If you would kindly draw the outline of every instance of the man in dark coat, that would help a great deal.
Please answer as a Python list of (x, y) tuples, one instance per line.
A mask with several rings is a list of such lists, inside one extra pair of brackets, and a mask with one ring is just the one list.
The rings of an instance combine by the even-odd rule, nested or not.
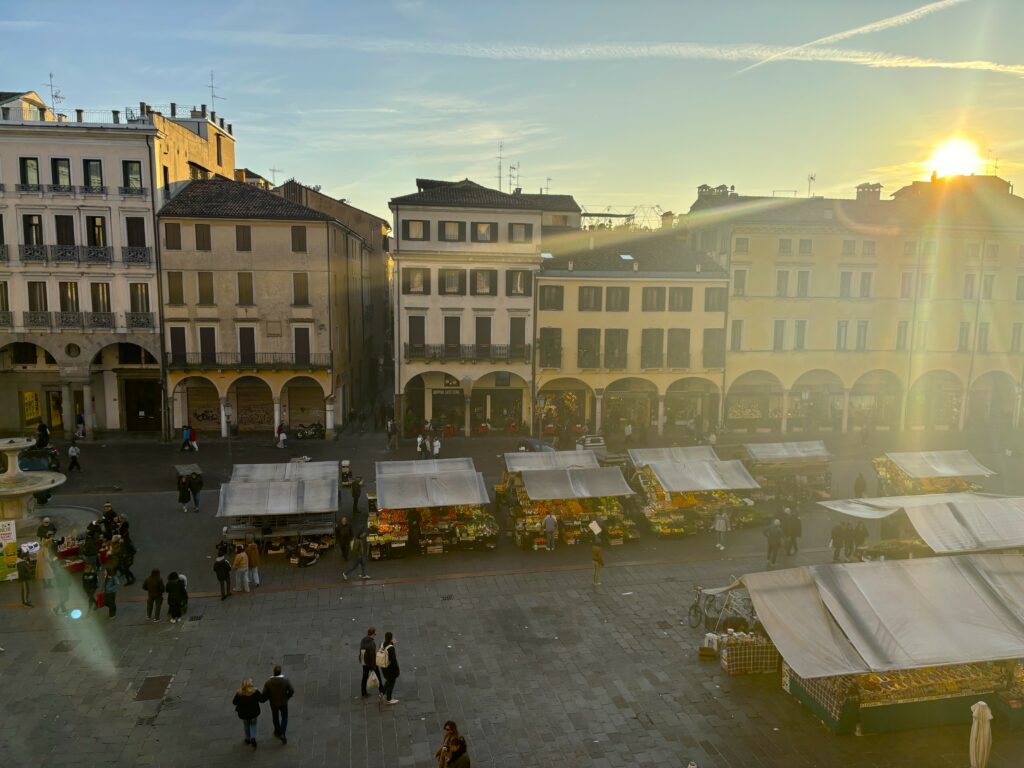
[(273, 676), (266, 681), (262, 693), (262, 700), (270, 704), (274, 729), (274, 734), (283, 744), (287, 744), (288, 702), (294, 694), (294, 689), (288, 678), (284, 676), (280, 665), (274, 665)]
[(862, 498), (865, 496), (867, 483), (862, 473), (858, 473), (858, 475), (854, 482), (854, 498)]
[(363, 668), (361, 682), (361, 696), (366, 697), (369, 695), (367, 691), (367, 682), (370, 674), (372, 673), (377, 676), (379, 690), (383, 690), (383, 680), (379, 670), (376, 665), (376, 643), (375, 636), (376, 632), (375, 627), (370, 627), (367, 631), (366, 636), (360, 641), (359, 658)]
[(388, 705), (393, 705), (400, 702), (393, 696), (395, 684), (400, 674), (400, 670), (395, 645), (395, 640), (392, 632), (386, 632), (382, 646), (387, 654), (387, 664), (383, 668), (383, 674), (385, 683), (382, 695)]
[(353, 519), (358, 512), (360, 499), (362, 488), (362, 477), (356, 477), (351, 484), (352, 508)]
[(189, 478), (189, 489), (190, 489), (193, 501), (193, 512), (199, 512), (200, 502), (200, 495), (204, 484), (202, 476), (195, 472), (192, 472)]
[(833, 562), (840, 562), (841, 558), (846, 542), (846, 529), (844, 523), (838, 523), (833, 528), (831, 532), (831, 545), (834, 554), (833, 558)]
[(340, 521), (337, 528), (337, 539), (343, 558), (346, 562), (349, 558), (351, 544), (353, 537), (353, 528), (347, 517), (343, 516)]
[(783, 537), (783, 529), (780, 519), (775, 519), (764, 531), (764, 535), (767, 539), (767, 564), (774, 567)]

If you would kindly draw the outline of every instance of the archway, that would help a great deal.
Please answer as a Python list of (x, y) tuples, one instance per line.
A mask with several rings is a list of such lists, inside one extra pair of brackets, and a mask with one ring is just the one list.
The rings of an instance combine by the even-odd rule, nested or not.
[[(163, 393), (158, 360), (153, 352), (138, 344), (127, 342), (119, 342), (101, 347), (92, 356), (89, 368), (89, 379), (96, 423), (109, 430), (144, 431), (160, 431), (163, 408)], [(81, 393), (76, 391), (76, 410), (81, 411)]]
[(656, 431), (656, 421), (658, 410), (658, 392), (655, 384), (645, 379), (634, 377), (629, 377), (615, 380), (604, 389), (601, 418), (603, 430), (607, 433), (623, 434), (626, 424), (630, 424), (634, 432), (634, 440), (642, 441), (645, 432), (653, 425)]
[(957, 376), (946, 370), (935, 370), (922, 374), (911, 387), (908, 397), (907, 420), (910, 427), (941, 428), (956, 428), (959, 424), (960, 413), (963, 396), (963, 386)]
[(307, 376), (297, 376), (288, 380), (281, 389), (280, 401), (281, 411), (281, 420), (285, 423), (289, 424), (293, 431), (301, 424), (306, 425), (317, 422), (326, 427), (327, 421), (327, 411), (326, 398), (321, 384), (311, 377)]
[[(275, 415), (272, 389), (266, 381), (256, 376), (244, 376), (233, 380), (228, 389), (227, 398), (231, 406), (231, 426), (242, 432), (274, 432), (277, 426), (274, 422)], [(282, 423), (289, 423), (292, 415), (282, 413)]]
[(465, 398), (462, 381), (451, 374), (442, 370), (419, 373), (406, 381), (402, 391), (402, 417), (404, 433), (411, 437), (419, 433), (428, 420), (434, 427), (444, 430), (449, 434), (460, 434), (464, 429)]
[(729, 388), (726, 400), (726, 423), (731, 428), (749, 429), (766, 428), (778, 428), (781, 420), (782, 402), (782, 385), (778, 378), (769, 372), (758, 370), (748, 372), (737, 378)]
[(13, 342), (0, 347), (0, 371), (4, 372), (3, 385), (0, 389), (0, 426), (12, 432), (35, 429), (43, 421), (54, 431), (59, 430), (63, 424), (62, 393), (59, 370), (55, 358), (47, 349), (32, 342)]
[(482, 434), (493, 430), (514, 433), (530, 431), (526, 421), (529, 414), (529, 391), (527, 381), (517, 374), (506, 371), (495, 371), (483, 375), (474, 381), (470, 401), (470, 409), (471, 428), (475, 434)]
[(1016, 387), (1013, 378), (1007, 373), (999, 371), (991, 371), (977, 378), (972, 385), (968, 401), (967, 422), (971, 427), (998, 426), (1008, 428), (1012, 426), (1016, 401)]
[(793, 384), (788, 400), (787, 424), (790, 429), (815, 430), (826, 428), (838, 431), (842, 425), (843, 401), (843, 383), (835, 373), (820, 368), (803, 373)]
[(720, 393), (719, 387), (712, 381), (698, 377), (685, 377), (670, 383), (665, 395), (665, 407), (666, 429), (677, 434), (685, 434), (697, 440), (707, 432), (717, 427)]
[(220, 393), (212, 381), (202, 376), (189, 376), (178, 382), (173, 392), (174, 408), (174, 427), (177, 428), (188, 425), (200, 432), (208, 432), (219, 433), (220, 408), (221, 398)]
[(580, 379), (565, 377), (554, 379), (545, 383), (538, 392), (539, 407), (536, 416), (539, 434), (546, 436), (558, 436), (561, 440), (576, 434), (584, 434), (595, 422), (595, 403), (593, 389)]
[(902, 391), (902, 386), (899, 377), (891, 371), (876, 369), (861, 375), (857, 380), (851, 390), (850, 403), (850, 424), (859, 426), (862, 430), (880, 427), (894, 430), (899, 428)]

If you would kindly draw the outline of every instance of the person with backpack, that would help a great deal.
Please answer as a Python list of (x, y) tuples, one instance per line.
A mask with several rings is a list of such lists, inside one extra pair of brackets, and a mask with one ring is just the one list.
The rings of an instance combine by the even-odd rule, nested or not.
[(144, 581), (143, 588), (147, 593), (146, 611), (148, 620), (159, 621), (165, 589), (165, 584), (158, 569), (153, 569), (151, 573)]
[(182, 427), (182, 442), (180, 448), (180, 452), (191, 451), (190, 442), (191, 427), (187, 424)]
[(187, 595), (185, 582), (181, 580), (175, 571), (169, 574), (166, 586), (170, 619), (170, 623), (175, 623), (181, 619), (184, 606), (187, 600)]
[(381, 694), (387, 704), (392, 705), (399, 703), (394, 697), (394, 687), (400, 672), (393, 632), (386, 632), (382, 646), (376, 653), (376, 665), (382, 672), (385, 683), (384, 688)]
[(16, 568), (21, 594), (21, 604), (26, 607), (33, 607), (30, 597), (29, 581), (33, 578), (34, 573), (28, 555), (24, 551), (19, 548), (17, 555)]
[(362, 666), (361, 689), (361, 697), (368, 698), (367, 683), (371, 672), (376, 678), (378, 690), (383, 689), (383, 680), (376, 663), (376, 656), (377, 650), (375, 637), (376, 629), (372, 626), (368, 628), (366, 636), (360, 641), (359, 660)]
[(351, 554), (354, 561), (351, 567), (343, 572), (343, 580), (348, 581), (348, 575), (354, 572), (357, 568), (361, 568), (361, 578), (365, 580), (371, 577), (367, 574), (366, 561), (366, 557), (368, 545), (366, 539), (367, 533), (365, 529), (352, 541)]
[(213, 569), (217, 577), (220, 587), (221, 599), (224, 600), (232, 594), (230, 581), (231, 565), (226, 558), (227, 551), (226, 547), (222, 549), (218, 547), (218, 554), (213, 565)]

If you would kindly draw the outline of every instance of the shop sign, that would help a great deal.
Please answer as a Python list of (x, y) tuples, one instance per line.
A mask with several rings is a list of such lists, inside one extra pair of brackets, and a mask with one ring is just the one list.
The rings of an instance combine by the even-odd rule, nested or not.
[(0, 557), (0, 581), (17, 579), (17, 541), (15, 521), (11, 520), (1, 520), (0, 525), (0, 550), (2, 550), (2, 557)]
[(433, 389), (432, 391), (433, 395), (440, 395), (461, 396), (464, 394), (462, 388), (445, 388), (441, 389)]

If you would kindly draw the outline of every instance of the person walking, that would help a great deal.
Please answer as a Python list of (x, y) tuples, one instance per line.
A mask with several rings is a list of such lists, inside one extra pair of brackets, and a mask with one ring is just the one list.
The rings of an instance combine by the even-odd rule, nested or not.
[(42, 583), (45, 588), (51, 588), (54, 576), (54, 571), (53, 560), (55, 556), (53, 550), (54, 544), (54, 540), (51, 536), (41, 540), (36, 559), (36, 569), (35, 578)]
[(86, 429), (84, 415), (81, 411), (76, 415), (76, 429), (75, 436), (79, 439), (86, 439)]
[(831, 529), (831, 535), (830, 546), (833, 551), (833, 562), (840, 562), (845, 545), (846, 531), (843, 523), (838, 523)]
[(366, 540), (367, 532), (364, 530), (353, 540), (351, 552), (354, 561), (350, 568), (343, 572), (343, 579), (348, 581), (348, 575), (354, 572), (357, 568), (361, 568), (361, 578), (365, 580), (371, 577), (367, 574), (366, 561), (366, 557), (368, 545)]
[(179, 475), (177, 481), (178, 502), (181, 506), (183, 512), (187, 512), (189, 503), (192, 499), (190, 484), (190, 478), (186, 475)]
[(249, 586), (249, 561), (244, 549), (241, 545), (237, 545), (232, 566), (235, 576), (234, 591), (239, 592), (243, 591), (247, 593), (250, 591)]
[(398, 432), (397, 425), (394, 419), (389, 419), (387, 431), (388, 439), (388, 451), (392, 452), (397, 449), (397, 436)]
[(399, 663), (395, 646), (396, 641), (392, 632), (386, 632), (382, 646), (377, 655), (377, 666), (382, 669), (385, 684), (382, 696), (387, 704), (392, 705), (400, 702), (394, 698), (394, 688), (400, 673)]
[(366, 636), (360, 641), (359, 659), (362, 666), (361, 689), (361, 697), (365, 698), (369, 695), (367, 691), (367, 683), (371, 673), (376, 676), (378, 690), (383, 690), (383, 680), (376, 664), (376, 629), (372, 626), (368, 628)]
[(721, 510), (716, 513), (713, 525), (716, 535), (716, 548), (723, 551), (725, 548), (724, 542), (726, 537), (726, 533), (730, 530), (731, 526), (729, 515), (727, 510)]
[(261, 712), (260, 704), (262, 697), (260, 691), (256, 689), (252, 678), (246, 678), (236, 693), (232, 702), (239, 717), (243, 722), (245, 737), (245, 743), (255, 749), (257, 748), (257, 720)]
[(218, 554), (213, 565), (213, 569), (216, 575), (220, 587), (221, 599), (223, 600), (231, 595), (231, 586), (230, 581), (231, 565), (226, 558), (226, 549), (219, 549)]
[(189, 446), (191, 451), (196, 452), (199, 450), (197, 441), (198, 429), (191, 427), (189, 429)]
[(191, 427), (187, 424), (182, 427), (182, 442), (180, 448), (180, 452), (191, 451), (190, 440)]
[(453, 748), (448, 759), (447, 768), (471, 768), (471, 762), (468, 754), (467, 743), (465, 737), (460, 735), (453, 740)]
[(79, 461), (80, 449), (74, 438), (73, 438), (68, 448), (68, 460), (69, 458), (68, 473), (69, 473), (76, 469), (82, 472), (82, 468)]
[(143, 581), (143, 588), (147, 593), (146, 611), (148, 620), (159, 622), (165, 589), (165, 585), (160, 573), (159, 569), (153, 569), (150, 575)]
[(791, 510), (787, 508), (789, 515), (788, 522), (789, 526), (789, 530), (787, 534), (787, 542), (786, 555), (792, 555), (797, 553), (798, 549), (798, 541), (802, 534), (802, 521), (799, 514), (799, 510)]
[(94, 571), (99, 570), (99, 543), (98, 532), (91, 523), (89, 530), (87, 530), (85, 538), (81, 547), (82, 558), (91, 566)]
[(355, 477), (351, 483), (352, 509), (352, 514), (354, 520), (358, 514), (362, 488), (362, 477)]
[(782, 543), (783, 533), (781, 522), (779, 519), (775, 519), (764, 531), (764, 535), (767, 539), (767, 562), (769, 566), (774, 566), (776, 562), (777, 556)]
[(435, 460), (440, 458), (441, 445), (440, 436), (435, 436), (432, 447), (433, 447), (432, 455)]
[(847, 560), (851, 560), (856, 549), (857, 544), (856, 539), (856, 531), (853, 525), (848, 522), (843, 522), (844, 532), (844, 554)]
[(294, 694), (294, 689), (289, 679), (284, 676), (280, 665), (275, 665), (273, 669), (273, 676), (266, 681), (263, 689), (261, 698), (270, 704), (274, 729), (274, 734), (283, 744), (287, 744), (288, 708), (288, 703)]
[(595, 535), (592, 550), (593, 574), (593, 582), (594, 586), (600, 586), (600, 572), (605, 563), (604, 562), (602, 549), (599, 537)]
[(554, 551), (558, 524), (557, 518), (549, 511), (543, 520), (543, 525), (545, 532), (546, 542), (548, 551)]
[(259, 545), (254, 540), (250, 540), (247, 544), (245, 550), (248, 559), (249, 575), (249, 579), (254, 589), (260, 587), (260, 576), (259, 567), (261, 563), (261, 558)]
[(862, 473), (858, 473), (857, 477), (854, 482), (854, 498), (862, 498), (865, 496), (867, 483)]
[(340, 521), (337, 530), (337, 539), (344, 562), (348, 562), (353, 536), (353, 529), (347, 517), (343, 516)]
[(33, 607), (30, 597), (30, 591), (29, 582), (33, 577), (33, 569), (27, 553), (19, 548), (17, 554), (16, 567), (21, 596), (21, 604), (26, 607)]
[(123, 521), (121, 529), (125, 532), (119, 535), (119, 542), (120, 550), (118, 554), (118, 566), (120, 574), (124, 577), (124, 584), (131, 585), (135, 583), (136, 579), (131, 569), (137, 551), (130, 537), (127, 533), (127, 521)]
[(104, 571), (104, 577), (102, 589), (103, 599), (104, 604), (108, 609), (108, 619), (115, 618), (117, 611), (116, 598), (121, 585), (121, 581), (115, 570), (108, 566)]
[(282, 422), (278, 427), (277, 433), (277, 437), (276, 448), (283, 449), (287, 447), (287, 436), (284, 424)]
[(443, 730), (443, 739), (442, 744), (435, 753), (435, 758), (438, 768), (448, 768), (451, 754), (455, 749), (455, 745), (459, 735), (457, 726), (454, 721), (449, 720), (444, 723)]
[(187, 603), (187, 595), (185, 583), (176, 572), (171, 572), (168, 577), (166, 588), (168, 603), (168, 611), (170, 615), (170, 623), (177, 623), (182, 617), (184, 605)]
[(196, 472), (192, 472), (189, 477), (189, 487), (193, 501), (193, 512), (199, 513), (200, 509), (200, 495), (204, 485), (203, 477)]
[(86, 563), (82, 575), (82, 587), (83, 591), (87, 597), (90, 612), (98, 609), (97, 599), (98, 585), (98, 577), (96, 569), (90, 564)]

